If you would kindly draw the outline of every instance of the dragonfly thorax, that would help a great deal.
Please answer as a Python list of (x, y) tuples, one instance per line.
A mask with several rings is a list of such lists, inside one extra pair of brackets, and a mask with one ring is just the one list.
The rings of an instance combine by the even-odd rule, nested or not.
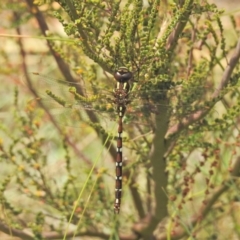
[(133, 76), (132, 72), (131, 72), (125, 67), (121, 67), (115, 72), (114, 77), (117, 81), (121, 83), (125, 83), (129, 81), (132, 77)]

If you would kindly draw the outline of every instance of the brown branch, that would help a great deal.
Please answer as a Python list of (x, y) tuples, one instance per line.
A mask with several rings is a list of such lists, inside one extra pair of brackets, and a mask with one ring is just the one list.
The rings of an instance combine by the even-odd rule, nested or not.
[[(21, 239), (28, 240), (32, 240), (36, 239), (36, 237), (29, 233), (27, 233), (23, 230), (21, 230), (14, 228), (10, 227), (2, 222), (0, 220), (0, 231), (4, 232), (6, 234), (13, 236), (18, 237)], [(69, 238), (81, 236), (92, 237), (96, 237), (104, 239), (109, 239), (110, 237), (110, 235), (109, 234), (105, 234), (101, 232), (97, 232), (87, 231), (79, 233), (73, 231), (67, 234), (66, 235), (67, 240)], [(58, 239), (62, 239), (64, 234), (63, 233), (51, 232), (46, 232), (42, 234), (43, 239), (49, 240)], [(137, 240), (136, 235), (132, 234), (126, 235), (128, 234), (120, 234), (119, 239), (124, 240)]]
[[(187, 71), (186, 70), (187, 74), (186, 72), (187, 79), (189, 77), (193, 67), (193, 61), (194, 57), (193, 56), (194, 48), (194, 44), (190, 47), (188, 57), (188, 61), (186, 69)], [(191, 42), (194, 43), (196, 39), (198, 22), (199, 20), (199, 16), (194, 23), (190, 22), (192, 28), (191, 33)]]
[[(228, 83), (230, 79), (232, 73), (235, 67), (239, 61), (240, 55), (240, 40), (239, 38), (237, 45), (233, 54), (224, 72), (221, 80), (218, 86), (212, 95), (212, 102), (215, 104), (220, 96), (221, 92)], [(172, 126), (168, 131), (165, 138), (169, 141), (169, 137), (176, 134), (182, 130), (183, 129), (187, 127), (191, 124), (201, 119), (208, 114), (208, 112), (212, 109), (210, 108), (208, 109), (200, 110), (183, 119), (177, 124)]]
[[(76, 80), (72, 75), (67, 63), (63, 60), (59, 54), (53, 49), (51, 44), (49, 40), (46, 38), (47, 43), (51, 53), (55, 60), (57, 64), (59, 69), (66, 80), (67, 81), (72, 82), (76, 82)], [(34, 5), (32, 0), (26, 0), (27, 3), (32, 13), (35, 17), (38, 22), (41, 31), (44, 36), (47, 37), (46, 32), (48, 31), (48, 27), (42, 14), (36, 6)], [(92, 123), (99, 123), (99, 121), (97, 117), (93, 111), (90, 111), (86, 110), (86, 111)], [(115, 154), (116, 152), (114, 146), (110, 143), (112, 142), (107, 142), (106, 144), (106, 148), (110, 150), (109, 151), (113, 159), (114, 159)], [(79, 87), (78, 86), (77, 89), (78, 93), (82, 94), (83, 96), (84, 91)], [(101, 135), (102, 137), (101, 133), (95, 129), (100, 137)], [(106, 140), (102, 138), (101, 137), (103, 143)], [(50, 117), (51, 122), (52, 121), (53, 117)]]
[[(64, 134), (64, 133), (57, 123), (56, 121), (50, 113), (47, 107), (40, 101), (38, 102), (41, 108), (44, 109), (50, 120), (53, 124), (60, 134), (60, 135), (65, 137), (65, 139), (72, 148), (78, 157), (82, 159), (90, 166), (92, 165), (92, 162), (88, 159), (87, 159), (85, 155), (81, 153), (74, 143), (72, 142), (68, 136)], [(20, 53), (22, 57), (22, 67), (28, 86), (32, 93), (37, 99), (38, 97), (38, 96), (36, 92), (32, 86), (31, 81), (28, 74), (26, 60), (26, 52), (25, 52), (23, 43), (21, 38), (18, 38), (18, 42), (20, 50)], [(16, 29), (18, 35), (21, 35), (21, 30), (18, 26)], [(19, 17), (15, 12), (14, 15), (15, 19), (19, 18)]]
[(13, 228), (0, 221), (0, 231), (4, 232), (4, 233), (9, 235), (12, 236), (18, 237), (25, 240), (32, 240), (37, 239), (32, 235), (30, 235), (30, 234), (23, 231), (24, 230), (18, 230), (20, 229)]
[[(88, 237), (95, 237), (103, 239), (108, 239), (112, 237), (108, 234), (102, 233), (103, 232), (98, 232), (88, 231), (77, 233), (73, 231), (67, 234), (66, 235), (66, 239), (72, 238), (75, 237), (83, 236)], [(44, 240), (45, 239), (51, 240), (54, 239), (61, 239), (63, 238), (63, 234), (58, 233), (54, 232), (51, 232), (47, 233), (47, 232), (42, 235)], [(119, 239), (124, 240), (137, 240), (136, 235), (130, 234), (120, 234), (119, 237)]]
[[(133, 202), (135, 206), (136, 211), (138, 212), (139, 218), (143, 218), (145, 216), (145, 212), (143, 206), (143, 202), (140, 195), (138, 190), (136, 186), (136, 182), (134, 178), (135, 177), (132, 177), (130, 182), (129, 187), (133, 200)], [(128, 175), (128, 179), (130, 176), (130, 174), (129, 174)], [(129, 172), (130, 173), (130, 170)]]
[(189, 1), (182, 2), (180, 9), (185, 9), (185, 12), (179, 22), (177, 23), (175, 28), (174, 31), (172, 31), (167, 40), (166, 49), (169, 51), (173, 51), (173, 50), (177, 43), (177, 41), (179, 38), (179, 36), (182, 32), (188, 21), (189, 17), (191, 13), (192, 3), (193, 5), (193, 0), (189, 0)]

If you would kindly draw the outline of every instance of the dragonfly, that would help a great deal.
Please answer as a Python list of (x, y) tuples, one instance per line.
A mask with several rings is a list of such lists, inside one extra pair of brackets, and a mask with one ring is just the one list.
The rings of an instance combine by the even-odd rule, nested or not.
[[(48, 108), (52, 103), (61, 105), (61, 109), (67, 109), (71, 111), (77, 111), (81, 112), (82, 109), (89, 111), (93, 111), (102, 114), (112, 115), (112, 112), (115, 111), (118, 118), (118, 127), (116, 139), (117, 143), (115, 163), (115, 197), (114, 206), (113, 206), (115, 214), (119, 214), (121, 205), (122, 191), (122, 187), (123, 147), (123, 138), (122, 138), (124, 118), (128, 109), (134, 109), (128, 112), (135, 116), (139, 113), (143, 114), (147, 112), (147, 114), (151, 112), (157, 114), (158, 105), (163, 105), (168, 107), (172, 112), (181, 105), (184, 106), (185, 113), (193, 111), (192, 107), (197, 105), (196, 100), (187, 94), (185, 94), (185, 90), (189, 90), (188, 85), (185, 89), (182, 85), (171, 85), (164, 83), (158, 86), (153, 90), (148, 87), (148, 82), (145, 83), (144, 87), (134, 89), (134, 74), (127, 67), (119, 67), (113, 75), (115, 82), (115, 86), (112, 92), (105, 89), (98, 88), (89, 95), (79, 94), (77, 90), (82, 86), (80, 83), (63, 81), (50, 78), (37, 73), (32, 73), (35, 79), (38, 79), (38, 83), (53, 86), (53, 89), (59, 87), (72, 94), (74, 99), (71, 101), (67, 101), (54, 94), (51, 90), (46, 90), (46, 95), (40, 95), (40, 99), (44, 101), (47, 97)], [(59, 116), (64, 116), (69, 119), (69, 111), (63, 110)], [(164, 101), (161, 104), (159, 100), (167, 98), (167, 91), (169, 94), (169, 104)], [(174, 108), (173, 99), (177, 96), (184, 96), (181, 98), (179, 97), (176, 102)], [(42, 86), (37, 86), (37, 90), (42, 93), (43, 90)], [(177, 113), (172, 114), (176, 120), (179, 117)], [(206, 87), (202, 87), (202, 94), (206, 92)], [(115, 107), (112, 109), (106, 102)], [(199, 86), (196, 87), (199, 94)], [(150, 122), (149, 117), (146, 121)], [(103, 108), (100, 104), (105, 105)], [(180, 114), (182, 112), (176, 111)]]
[(117, 82), (113, 95), (114, 95), (114, 102), (116, 105), (117, 112), (119, 119), (118, 126), (117, 145), (116, 166), (115, 190), (115, 195), (114, 212), (118, 214), (120, 210), (121, 201), (122, 187), (122, 141), (123, 123), (122, 119), (126, 111), (126, 106), (130, 103), (129, 96), (130, 86), (129, 82), (131, 78), (132, 80), (133, 74), (127, 68), (123, 67), (121, 67), (115, 72), (114, 77)]

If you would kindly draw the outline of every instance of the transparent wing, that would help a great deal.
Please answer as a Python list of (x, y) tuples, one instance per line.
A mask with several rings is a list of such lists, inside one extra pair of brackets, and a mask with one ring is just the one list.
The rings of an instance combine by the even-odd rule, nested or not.
[[(36, 73), (31, 73), (32, 87), (39, 98), (36, 98), (36, 102), (41, 101), (48, 110), (53, 114), (60, 124), (63, 124), (69, 126), (79, 126), (79, 120), (89, 122), (88, 112), (92, 112), (98, 116), (100, 120), (106, 122), (116, 120), (117, 116), (113, 96), (113, 91), (115, 83), (114, 80), (112, 85), (104, 88), (90, 84), (87, 86), (79, 82), (69, 82), (52, 78)], [(176, 83), (175, 85), (167, 83), (159, 83), (154, 85), (151, 81), (143, 83), (139, 83), (132, 87), (132, 90), (129, 94), (129, 98), (130, 102), (127, 107), (127, 111), (125, 117), (129, 122), (133, 121), (134, 122), (144, 123), (144, 119), (149, 123), (149, 113), (157, 113), (161, 107), (168, 107), (172, 122), (173, 121), (177, 121), (181, 118), (201, 108), (206, 108), (206, 101), (211, 99), (210, 98), (213, 88), (208, 86), (203, 86), (200, 84), (186, 82), (184, 83)], [(25, 82), (25, 86), (30, 86)]]
[(88, 86), (88, 90), (82, 82), (69, 82), (57, 79), (51, 78), (47, 76), (42, 75), (38, 73), (34, 73), (30, 74), (31, 81), (30, 85), (23, 77), (22, 81), (25, 87), (29, 89), (34, 93), (35, 97), (31, 100), (33, 104), (39, 104), (47, 110), (54, 118), (59, 124), (72, 127), (79, 127), (82, 122), (90, 123), (88, 122), (92, 120), (90, 116), (92, 112), (97, 116), (100, 123), (106, 126), (106, 122), (110, 122), (116, 119), (116, 115), (114, 111), (113, 96), (113, 91), (108, 91), (102, 88), (100, 90), (95, 86)]

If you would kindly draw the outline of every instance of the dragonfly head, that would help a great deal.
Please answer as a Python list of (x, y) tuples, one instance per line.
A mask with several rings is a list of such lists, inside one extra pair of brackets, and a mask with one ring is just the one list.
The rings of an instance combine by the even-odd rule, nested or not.
[(133, 76), (132, 72), (131, 72), (125, 67), (121, 67), (114, 73), (114, 77), (118, 82), (123, 83), (125, 83), (129, 81)]

